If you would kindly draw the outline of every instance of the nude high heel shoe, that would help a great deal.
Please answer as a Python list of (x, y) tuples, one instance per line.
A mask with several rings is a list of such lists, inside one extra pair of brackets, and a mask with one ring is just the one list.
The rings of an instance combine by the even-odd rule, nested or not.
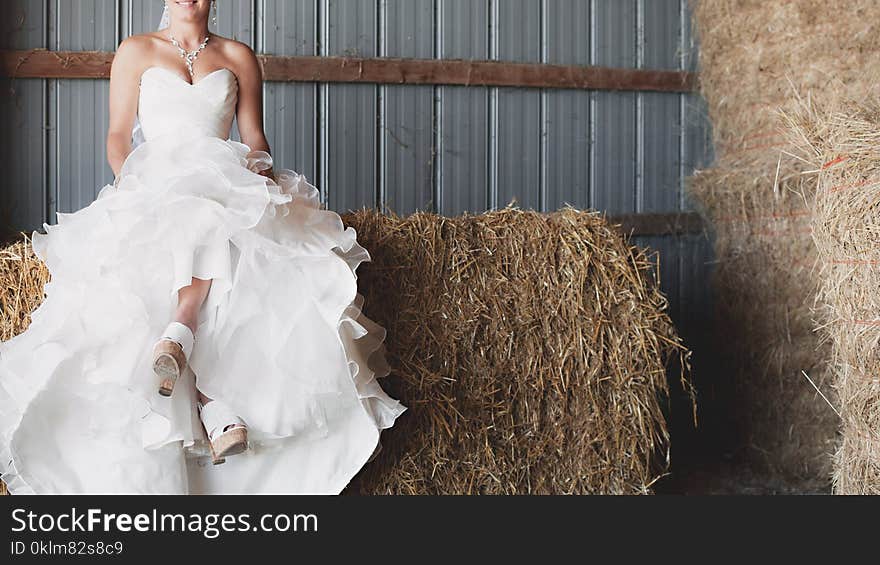
[(226, 457), (242, 453), (248, 449), (247, 426), (225, 403), (213, 399), (206, 404), (198, 403), (199, 414), (209, 441), (213, 464), (218, 465), (224, 463)]
[(179, 322), (173, 322), (168, 325), (160, 339), (154, 344), (153, 363), (153, 371), (159, 378), (159, 394), (166, 397), (171, 396), (174, 387), (177, 380), (187, 367), (194, 343), (194, 335), (188, 326)]

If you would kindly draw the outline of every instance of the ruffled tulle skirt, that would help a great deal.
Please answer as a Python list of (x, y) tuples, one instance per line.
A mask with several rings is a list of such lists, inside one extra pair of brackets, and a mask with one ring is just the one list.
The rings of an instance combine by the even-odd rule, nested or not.
[[(382, 328), (363, 315), (355, 269), (370, 256), (335, 212), (321, 209), (318, 191), (301, 174), (276, 169), (276, 183), (256, 173), (272, 165), (269, 155), (232, 141), (205, 137), (154, 139), (136, 148), (125, 162), (117, 187), (105, 186), (91, 205), (73, 214), (58, 214), (58, 223), (33, 234), (33, 248), (53, 275), (26, 331), (0, 346), (0, 474), (13, 493), (339, 493), (380, 447), (379, 434), (407, 409), (384, 392), (377, 380), (388, 374)], [(214, 280), (201, 311), (189, 368), (169, 398), (160, 397), (151, 367), (152, 346), (174, 315), (178, 290), (190, 284), (193, 277)], [(209, 397), (226, 402), (249, 426), (249, 450), (216, 467), (210, 463), (207, 441), (195, 409), (196, 387)]]

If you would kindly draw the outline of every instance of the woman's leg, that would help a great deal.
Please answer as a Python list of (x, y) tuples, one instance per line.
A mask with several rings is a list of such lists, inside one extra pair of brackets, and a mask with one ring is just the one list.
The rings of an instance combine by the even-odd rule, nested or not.
[[(187, 364), (188, 357), (191, 352), (182, 351), (181, 347), (192, 344), (188, 335), (178, 337), (180, 347), (170, 345), (167, 340), (155, 343), (153, 355), (153, 370), (160, 379), (159, 388), (159, 394), (166, 397), (171, 395), (176, 381)], [(209, 293), (212, 281), (192, 278), (191, 285), (178, 290), (178, 304), (174, 313), (173, 322), (187, 326), (194, 336), (197, 330), (199, 313), (203, 304)], [(168, 339), (175, 340), (170, 335)]]
[(182, 288), (178, 292), (178, 306), (175, 313), (174, 321), (182, 323), (188, 327), (195, 334), (197, 329), (198, 319), (198, 315), (202, 305), (207, 297), (212, 283), (212, 279), (205, 280), (196, 278), (192, 278), (192, 285)]
[[(182, 323), (190, 328), (195, 335), (197, 328), (198, 314), (210, 290), (212, 279), (208, 280), (193, 278), (190, 286), (182, 288), (178, 291), (178, 305), (175, 315), (174, 321)], [(213, 401), (198, 390), (198, 399), (203, 405)], [(234, 427), (234, 423), (224, 427), (224, 431)]]
[[(198, 315), (201, 307), (209, 292), (212, 280), (204, 280), (193, 277), (191, 286), (181, 288), (178, 292), (178, 307), (175, 313), (174, 321), (182, 323), (186, 325), (195, 333), (197, 329)], [(212, 400), (198, 391), (199, 400), (202, 404), (206, 404)]]

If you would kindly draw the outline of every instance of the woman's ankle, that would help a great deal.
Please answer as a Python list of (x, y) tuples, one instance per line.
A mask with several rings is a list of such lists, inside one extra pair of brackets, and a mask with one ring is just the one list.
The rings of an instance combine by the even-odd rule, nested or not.
[(194, 336), (198, 328), (198, 322), (197, 317), (184, 313), (177, 313), (175, 316), (173, 321), (183, 324), (189, 328)]

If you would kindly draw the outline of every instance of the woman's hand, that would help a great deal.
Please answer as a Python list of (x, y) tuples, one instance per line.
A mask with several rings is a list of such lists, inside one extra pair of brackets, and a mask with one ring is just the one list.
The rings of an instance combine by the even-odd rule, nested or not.
[(263, 170), (259, 171), (258, 170), (258, 174), (267, 178), (271, 179), (275, 182), (274, 170), (271, 168)]

